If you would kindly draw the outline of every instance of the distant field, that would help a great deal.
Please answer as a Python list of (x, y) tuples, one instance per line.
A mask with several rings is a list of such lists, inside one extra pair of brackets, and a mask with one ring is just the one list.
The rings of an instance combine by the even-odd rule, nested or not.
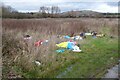
[(104, 30), (102, 29), (108, 28), (112, 31), (110, 31), (111, 33), (109, 34), (117, 34), (118, 19), (114, 19), (98, 18), (56, 18), (58, 19), (54, 18), (56, 19), (52, 18), (53, 19), (49, 18), (45, 18), (41, 19), (3, 19), (2, 25), (3, 23), (3, 31), (5, 27), (5, 29), (15, 29), (19, 31), (27, 31), (32, 30), (37, 32), (44, 33), (49, 34), (47, 33), (54, 34), (64, 34), (73, 32), (78, 33), (82, 31), (94, 30), (100, 32), (104, 32)]
[[(2, 22), (3, 33), (2, 35), (3, 47), (2, 51), (3, 55), (3, 77), (9, 77), (7, 78), (14, 77), (25, 77), (29, 78), (44, 77), (68, 77), (72, 78), (73, 77), (77, 78), (78, 77), (99, 77), (99, 78), (103, 76), (106, 72), (107, 68), (109, 68), (118, 63), (118, 19), (96, 18), (48, 18), (45, 18), (41, 19), (3, 19)], [(96, 32), (100, 33), (106, 34), (106, 36), (102, 38), (98, 38), (94, 39), (90, 36), (88, 36), (85, 40), (77, 41), (77, 43), (80, 43), (82, 51), (84, 52), (78, 53), (74, 53), (70, 51), (65, 51), (64, 53), (60, 54), (55, 52), (56, 49), (59, 49), (55, 46), (56, 42), (68, 41), (66, 40), (57, 38), (57, 35), (69, 35), (74, 32), (76, 36), (80, 34), (79, 33), (84, 31), (85, 32), (94, 31), (98, 31)], [(34, 42), (38, 41), (39, 40), (45, 40), (47, 39), (49, 40), (49, 44), (45, 45), (41, 45), (41, 46), (37, 48), (34, 46)], [(32, 40), (28, 42), (29, 43), (24, 42), (23, 37), (26, 33), (32, 36)], [(72, 69), (63, 75), (62, 72), (64, 72), (67, 67), (71, 66), (72, 64)], [(36, 61), (34, 60), (38, 60), (43, 64), (39, 66), (35, 65), (33, 61)], [(111, 35), (114, 38), (110, 38)]]

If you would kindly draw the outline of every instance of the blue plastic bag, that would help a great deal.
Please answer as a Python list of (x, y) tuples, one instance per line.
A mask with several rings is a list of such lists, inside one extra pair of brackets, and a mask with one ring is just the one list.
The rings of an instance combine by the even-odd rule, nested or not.
[(55, 51), (58, 53), (62, 53), (66, 50), (64, 49), (60, 49)]
[(72, 42), (68, 42), (67, 50), (68, 49), (73, 50), (73, 47), (76, 45)]
[(64, 36), (65, 39), (70, 39), (70, 36)]

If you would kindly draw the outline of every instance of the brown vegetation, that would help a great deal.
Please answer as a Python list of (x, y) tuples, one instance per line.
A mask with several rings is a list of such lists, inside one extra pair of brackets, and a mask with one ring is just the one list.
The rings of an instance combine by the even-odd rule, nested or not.
[[(41, 73), (46, 73), (46, 74), (51, 71), (49, 66), (51, 65), (54, 66), (58, 66), (61, 64), (58, 64), (57, 59), (59, 59), (64, 62), (64, 60), (69, 60), (74, 61), (74, 58), (71, 57), (67, 59), (56, 56), (54, 53), (56, 49), (55, 45), (57, 41), (58, 42), (63, 40), (64, 39), (60, 40), (57, 39), (57, 35), (68, 35), (72, 33), (73, 32), (76, 34), (78, 34), (83, 31), (89, 32), (90, 31), (96, 31), (99, 33), (105, 33), (108, 35), (116, 35), (118, 34), (117, 29), (118, 23), (118, 19), (89, 19), (91, 18), (87, 19), (68, 19), (48, 19), (50, 18), (46, 19), (8, 19), (4, 19), (2, 20), (3, 32), (2, 38), (3, 42), (3, 48), (2, 52), (3, 58), (3, 66), (5, 66), (6, 61), (10, 65), (6, 64), (6, 65), (10, 67), (11, 66), (10, 70), (13, 66), (11, 65), (18, 66), (23, 70), (28, 71), (35, 70), (34, 64), (33, 61), (37, 60), (41, 62), (42, 64), (41, 68)], [(33, 43), (41, 39), (43, 40), (47, 39), (51, 42), (48, 43), (50, 44), (46, 46), (42, 45), (39, 47), (35, 47)], [(26, 34), (28, 34), (32, 36), (32, 40), (27, 42), (24, 42), (23, 37)], [(106, 31), (109, 29), (111, 31), (110, 33)], [(57, 69), (57, 68), (58, 67), (54, 68)], [(54, 64), (56, 65), (52, 65), (53, 64)]]
[(67, 34), (72, 32), (79, 33), (82, 31), (86, 31), (93, 30), (98, 32), (102, 32), (105, 31), (101, 29), (105, 28), (103, 29), (108, 28), (112, 31), (111, 32), (110, 34), (117, 34), (117, 31), (116, 33), (118, 26), (117, 28), (118, 24), (118, 19), (103, 19), (105, 18), (98, 19), (100, 18), (92, 19), (87, 18), (75, 19), (69, 19), (71, 18), (65, 19), (53, 19), (47, 18), (49, 19), (28, 19), (30, 20), (26, 19), (3, 19), (2, 23), (3, 25), (3, 30), (14, 30), (12, 29), (19, 31), (25, 31), (25, 32), (29, 30), (34, 30), (32, 31), (38, 32), (42, 35), (47, 34)]

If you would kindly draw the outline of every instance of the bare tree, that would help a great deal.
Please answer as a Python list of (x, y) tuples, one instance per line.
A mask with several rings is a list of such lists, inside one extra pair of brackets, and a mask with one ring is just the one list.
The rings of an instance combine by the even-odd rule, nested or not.
[(51, 14), (54, 14), (55, 8), (55, 6), (52, 6), (51, 9)]
[(40, 7), (40, 8), (39, 12), (44, 13), (45, 13), (45, 9), (46, 10), (44, 6)]
[(60, 13), (60, 8), (57, 6), (52, 6), (51, 9), (51, 14), (55, 14)]
[(60, 13), (60, 9), (57, 5), (55, 8), (55, 13), (57, 13), (55, 14)]
[(50, 11), (50, 7), (46, 7), (46, 11), (49, 15)]

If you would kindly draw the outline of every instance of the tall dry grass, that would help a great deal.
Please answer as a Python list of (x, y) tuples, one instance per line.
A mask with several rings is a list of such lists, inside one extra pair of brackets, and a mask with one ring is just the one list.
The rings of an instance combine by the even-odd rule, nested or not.
[(117, 30), (116, 32), (118, 24), (118, 19), (107, 19), (101, 18), (95, 19), (87, 18), (89, 19), (84, 18), (80, 19), (73, 19), (69, 18), (71, 19), (67, 18), (69, 19), (33, 19), (35, 20), (31, 19), (18, 19), (20, 20), (14, 19), (3, 19), (2, 24), (3, 24), (3, 28), (6, 30), (7, 29), (12, 29), (16, 30), (15, 29), (19, 31), (19, 30), (25, 32), (28, 30), (32, 30), (36, 32), (39, 32), (41, 35), (46, 34), (70, 34), (71, 32), (80, 33), (78, 32), (83, 31), (94, 30), (99, 32), (103, 30), (100, 30), (105, 27), (110, 28), (112, 28), (111, 34), (117, 34)]
[[(3, 57), (3, 61), (8, 63), (11, 64), (11, 68), (14, 64), (14, 66), (18, 66), (24, 70), (26, 71), (30, 71), (35, 69), (34, 62), (36, 60), (41, 62), (43, 70), (42, 69), (41, 73), (45, 73), (46, 69), (47, 68), (51, 65), (54, 64), (59, 65), (56, 62), (58, 58), (55, 52), (56, 48), (55, 44), (59, 42), (66, 41), (65, 39), (61, 39), (57, 38), (57, 35), (70, 35), (73, 31), (75, 34), (79, 34), (80, 32), (87, 31), (85, 32), (91, 31), (95, 31), (105, 33), (108, 35), (117, 35), (118, 33), (118, 19), (105, 19), (103, 18), (99, 19), (95, 19), (87, 18), (89, 19), (84, 18), (80, 19), (75, 18), (73, 19), (70, 18), (66, 19), (51, 19), (47, 18), (49, 19), (3, 19), (2, 23), (3, 29), (2, 40), (3, 40), (2, 44), (3, 46), (2, 53)], [(48, 42), (47, 45), (42, 45), (39, 47), (35, 47), (34, 44), (36, 41), (41, 40), (47, 40), (45, 39), (49, 40), (49, 44)], [(32, 36), (32, 38), (30, 41), (26, 42), (23, 40), (23, 36), (26, 34), (28, 34)]]

